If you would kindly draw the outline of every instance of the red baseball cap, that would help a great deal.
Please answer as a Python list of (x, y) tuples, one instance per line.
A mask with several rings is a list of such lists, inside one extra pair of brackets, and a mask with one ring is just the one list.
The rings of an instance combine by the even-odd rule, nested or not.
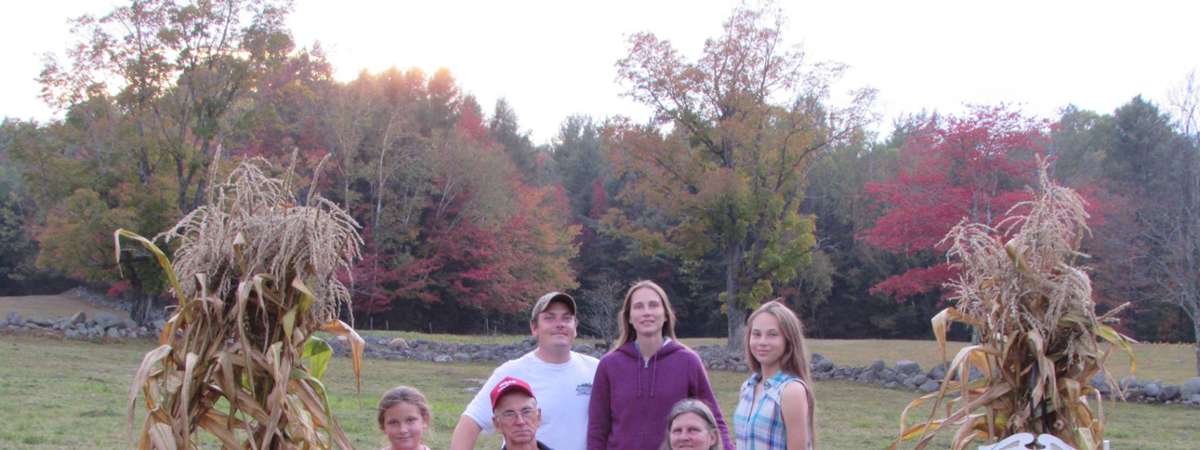
[(514, 392), (522, 392), (533, 398), (534, 396), (533, 391), (528, 383), (518, 378), (511, 376), (507, 376), (498, 383), (493, 388), (490, 395), (493, 409), (497, 408), (498, 401), (506, 394)]

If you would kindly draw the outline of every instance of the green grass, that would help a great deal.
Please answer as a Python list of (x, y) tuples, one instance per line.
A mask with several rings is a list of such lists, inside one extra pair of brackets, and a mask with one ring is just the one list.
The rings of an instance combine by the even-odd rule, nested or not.
[[(820, 353), (840, 365), (865, 366), (878, 359), (884, 360), (890, 365), (898, 359), (908, 359), (918, 362), (925, 371), (942, 361), (936, 341), (900, 340), (809, 340), (810, 351)], [(1137, 367), (1136, 376), (1142, 379), (1159, 380), (1170, 383), (1179, 384), (1196, 375), (1194, 369), (1195, 353), (1191, 344), (1133, 344)], [(1117, 379), (1130, 374), (1129, 357), (1115, 348), (1106, 366)], [(967, 344), (959, 342), (949, 342), (946, 349), (948, 358), (953, 358), (956, 352)]]
[[(900, 358), (910, 359), (919, 363), (925, 370), (942, 361), (935, 341), (911, 340), (863, 340), (809, 339), (810, 351), (820, 353), (840, 365), (865, 366), (880, 358), (891, 364)], [(1194, 348), (1189, 344), (1134, 344), (1138, 370), (1135, 374), (1140, 378), (1178, 384), (1194, 376)], [(108, 313), (120, 318), (129, 317), (125, 312), (98, 307), (72, 296), (44, 296), (0, 297), (0, 319), (9, 311), (17, 311), (24, 317), (57, 318), (69, 316), (81, 310), (93, 317), (99, 313)], [(506, 335), (464, 335), (436, 334), (406, 331), (370, 330), (361, 332), (366, 335), (390, 338), (400, 337), (411, 340), (416, 339), (453, 343), (510, 344), (526, 338), (528, 334)], [(1130, 374), (1128, 358), (1123, 352), (1114, 352), (1108, 365), (1114, 376), (1120, 378)], [(683, 342), (692, 346), (725, 344), (725, 338), (683, 338)], [(960, 342), (950, 342), (947, 347), (947, 353), (950, 358), (965, 344)], [(580, 339), (579, 342), (596, 343), (596, 339)]]
[[(153, 346), (148, 342), (107, 344), (7, 335), (0, 338), (0, 406), (0, 448), (127, 448), (125, 407), (130, 379), (144, 352)], [(471, 398), (474, 384), (488, 375), (494, 364), (438, 364), (401, 361), (365, 360), (362, 394), (355, 393), (349, 360), (337, 357), (326, 376), (335, 413), (357, 448), (377, 448), (384, 442), (376, 427), (374, 405), (382, 391), (399, 384), (410, 384), (422, 390), (431, 401), (435, 416), (433, 433), (428, 442), (431, 448), (446, 448), (452, 430), (465, 403)], [(915, 394), (835, 381), (824, 381), (816, 383), (818, 439), (822, 449), (867, 449), (887, 447), (896, 432), (899, 413)], [(1108, 435), (1115, 449), (1192, 449), (1200, 439), (1200, 410), (1175, 406), (1154, 406), (1105, 402), (1104, 407), (1109, 419)], [(746, 374), (716, 371), (710, 375), (724, 412), (731, 413), (736, 402), (736, 391)], [(863, 344), (861, 351), (844, 344), (847, 355), (880, 351), (877, 341), (854, 341)], [(497, 439), (493, 435), (480, 443), (477, 448), (498, 448)], [(933, 448), (947, 448), (948, 436), (941, 436)]]

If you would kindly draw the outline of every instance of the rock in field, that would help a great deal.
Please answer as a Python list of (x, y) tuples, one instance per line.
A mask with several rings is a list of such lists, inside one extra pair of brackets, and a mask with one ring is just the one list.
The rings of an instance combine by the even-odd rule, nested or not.
[(67, 322), (70, 325), (75, 325), (82, 324), (87, 322), (87, 317), (86, 312), (80, 311), (68, 319)]
[(1200, 377), (1193, 377), (1188, 380), (1182, 384), (1180, 389), (1182, 397), (1188, 398), (1194, 395), (1200, 394)]
[(1150, 382), (1145, 385), (1142, 389), (1142, 395), (1149, 398), (1157, 398), (1161, 393), (1161, 387), (1158, 383), (1154, 382)]
[(1174, 400), (1180, 397), (1180, 387), (1176, 385), (1167, 385), (1162, 387), (1162, 391), (1159, 396), (1159, 400), (1165, 402)]
[(896, 371), (907, 376), (911, 376), (922, 372), (922, 371), (918, 363), (910, 360), (901, 360), (896, 362), (895, 367)]

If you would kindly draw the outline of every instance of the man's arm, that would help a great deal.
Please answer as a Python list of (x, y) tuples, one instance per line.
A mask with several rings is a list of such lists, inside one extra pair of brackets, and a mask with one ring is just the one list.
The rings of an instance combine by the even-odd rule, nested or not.
[(502, 377), (501, 372), (502, 366), (493, 371), (472, 400), (468, 403), (460, 417), (452, 435), (450, 445), (450, 450), (472, 450), (483, 430), (491, 431), (491, 425), (492, 413), (489, 393)]
[(483, 429), (470, 417), (462, 414), (453, 432), (450, 443), (450, 450), (472, 450)]

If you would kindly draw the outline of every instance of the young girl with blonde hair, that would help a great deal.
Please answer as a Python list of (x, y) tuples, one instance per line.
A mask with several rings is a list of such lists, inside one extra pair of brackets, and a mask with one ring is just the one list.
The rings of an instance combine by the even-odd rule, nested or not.
[(808, 354), (804, 340), (802, 324), (793, 312), (779, 298), (763, 305), (750, 315), (745, 338), (746, 354), (752, 373), (742, 387), (734, 417), (734, 424), (737, 449), (744, 450), (789, 449), (814, 449), (814, 398), (812, 393)]

